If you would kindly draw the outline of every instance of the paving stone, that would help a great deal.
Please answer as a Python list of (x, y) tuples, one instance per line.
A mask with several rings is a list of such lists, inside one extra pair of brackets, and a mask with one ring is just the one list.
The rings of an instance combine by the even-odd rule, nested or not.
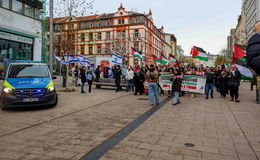
[(171, 160), (182, 160), (183, 158), (183, 156), (181, 155), (176, 155), (168, 153), (156, 151), (151, 151), (151, 154), (150, 152), (149, 156), (160, 159)]

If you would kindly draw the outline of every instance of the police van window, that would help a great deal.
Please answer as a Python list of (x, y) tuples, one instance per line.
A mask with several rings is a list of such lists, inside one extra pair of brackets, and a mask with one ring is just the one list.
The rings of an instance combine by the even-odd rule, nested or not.
[(48, 71), (47, 66), (43, 65), (11, 65), (9, 69), (8, 79), (9, 78), (50, 78), (49, 72)]

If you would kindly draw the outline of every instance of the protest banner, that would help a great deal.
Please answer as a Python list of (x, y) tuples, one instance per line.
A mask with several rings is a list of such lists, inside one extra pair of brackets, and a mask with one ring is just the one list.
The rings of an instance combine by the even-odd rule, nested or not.
[(174, 74), (162, 74), (161, 76), (160, 74), (159, 81), (159, 85), (161, 86), (162, 90), (163, 90), (167, 91), (172, 90), (172, 82), (170, 81), (173, 75)]
[(183, 81), (182, 82), (182, 86), (181, 90), (184, 91), (192, 92), (195, 93), (199, 93), (204, 94), (205, 92), (206, 77), (202, 76), (190, 75), (184, 75)]

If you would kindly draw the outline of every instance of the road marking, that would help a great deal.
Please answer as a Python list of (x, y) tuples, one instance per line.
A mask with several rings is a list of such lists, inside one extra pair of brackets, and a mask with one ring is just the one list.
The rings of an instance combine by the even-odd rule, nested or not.
[(108, 139), (92, 150), (82, 157), (80, 160), (97, 160), (99, 159), (110, 150), (126, 137), (138, 127), (142, 124), (150, 117), (155, 113), (167, 103), (171, 100), (172, 97), (167, 97), (167, 98), (163, 100), (160, 104), (152, 108), (140, 116), (125, 127), (118, 131), (118, 132)]

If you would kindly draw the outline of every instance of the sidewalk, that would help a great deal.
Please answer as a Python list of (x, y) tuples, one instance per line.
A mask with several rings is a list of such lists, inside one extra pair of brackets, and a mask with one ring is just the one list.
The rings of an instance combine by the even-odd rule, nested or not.
[[(159, 160), (234, 160), (259, 160), (260, 156), (260, 105), (255, 103), (255, 91), (249, 91), (249, 84), (244, 83), (240, 88), (241, 103), (230, 102), (228, 99), (219, 99), (220, 96), (215, 93), (215, 99), (204, 100), (204, 96), (201, 95), (192, 99), (188, 96), (182, 97), (180, 105), (172, 106), (172, 101), (167, 104), (116, 146), (101, 158), (103, 160)], [(195, 147), (186, 147), (185, 143), (191, 143)]]

